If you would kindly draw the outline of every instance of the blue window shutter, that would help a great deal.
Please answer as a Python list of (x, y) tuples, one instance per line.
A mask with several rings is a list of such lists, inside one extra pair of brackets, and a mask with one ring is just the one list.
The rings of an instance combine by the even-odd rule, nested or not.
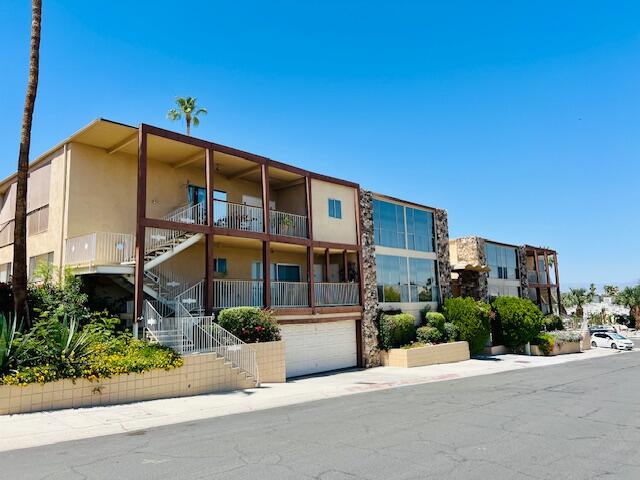
[(336, 218), (341, 219), (342, 217), (341, 206), (341, 202), (340, 200), (336, 200), (335, 202), (336, 210)]

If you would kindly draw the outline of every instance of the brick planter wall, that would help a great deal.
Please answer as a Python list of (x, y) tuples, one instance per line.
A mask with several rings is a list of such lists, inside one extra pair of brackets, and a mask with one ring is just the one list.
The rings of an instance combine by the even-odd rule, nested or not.
[(388, 366), (407, 368), (437, 364), (452, 363), (471, 359), (468, 343), (465, 341), (461, 341), (406, 349), (392, 349), (383, 354), (383, 365)]

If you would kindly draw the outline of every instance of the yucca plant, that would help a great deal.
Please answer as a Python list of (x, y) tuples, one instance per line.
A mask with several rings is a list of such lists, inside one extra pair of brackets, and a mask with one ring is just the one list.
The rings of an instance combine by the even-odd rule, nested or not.
[(16, 331), (16, 322), (15, 317), (11, 318), (8, 321), (5, 315), (0, 313), (0, 374), (6, 373), (10, 368), (13, 358), (12, 354), (13, 354), (12, 348)]

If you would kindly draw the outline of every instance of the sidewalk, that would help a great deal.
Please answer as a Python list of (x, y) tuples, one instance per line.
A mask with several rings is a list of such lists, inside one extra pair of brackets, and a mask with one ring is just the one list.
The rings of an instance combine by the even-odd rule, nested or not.
[(353, 370), (298, 379), (282, 384), (264, 384), (261, 388), (242, 391), (149, 401), (130, 404), (14, 415), (0, 417), (0, 451), (32, 447), (60, 442), (121, 433), (161, 426), (283, 406), (353, 394), (503, 372), (520, 369), (546, 366), (628, 353), (606, 349), (593, 349), (582, 353), (553, 357), (531, 357), (519, 355), (503, 355), (484, 360), (474, 359), (457, 363), (405, 369), (392, 367), (381, 367), (364, 370)]

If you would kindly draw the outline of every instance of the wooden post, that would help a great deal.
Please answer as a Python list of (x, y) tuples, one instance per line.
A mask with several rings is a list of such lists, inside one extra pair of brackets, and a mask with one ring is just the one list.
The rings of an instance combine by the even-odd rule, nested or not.
[(208, 232), (205, 235), (205, 292), (204, 306), (206, 315), (211, 315), (213, 312), (214, 298), (214, 287), (213, 283), (214, 277), (214, 238), (213, 234), (214, 218), (214, 177), (215, 173), (214, 162), (214, 151), (211, 149), (205, 149), (206, 197), (207, 221)]
[(138, 130), (138, 157), (137, 190), (136, 227), (135, 250), (135, 268), (134, 299), (134, 331), (137, 331), (138, 323), (142, 317), (143, 313), (144, 295), (144, 268), (145, 246), (145, 228), (142, 221), (146, 218), (146, 197), (147, 175), (147, 132), (142, 124)]
[(263, 206), (263, 229), (267, 234), (270, 233), (270, 195), (269, 168), (267, 164), (262, 164), (261, 167), (262, 198)]
[(330, 253), (329, 248), (325, 249), (325, 256), (324, 254), (325, 260), (325, 267), (324, 265), (325, 279), (324, 277), (325, 282), (329, 283), (330, 279), (330, 273), (329, 275), (330, 267)]
[(315, 282), (313, 270), (314, 262), (314, 255), (313, 246), (307, 246), (307, 267), (308, 289), (308, 300), (309, 306), (313, 309), (315, 309)]
[(349, 282), (348, 265), (348, 261), (347, 250), (343, 250), (343, 271), (344, 269), (343, 276), (343, 280), (344, 284)]
[(262, 266), (263, 270), (262, 274), (263, 278), (263, 303), (265, 308), (271, 308), (271, 287), (270, 266), (271, 262), (270, 251), (270, 241), (263, 241)]

